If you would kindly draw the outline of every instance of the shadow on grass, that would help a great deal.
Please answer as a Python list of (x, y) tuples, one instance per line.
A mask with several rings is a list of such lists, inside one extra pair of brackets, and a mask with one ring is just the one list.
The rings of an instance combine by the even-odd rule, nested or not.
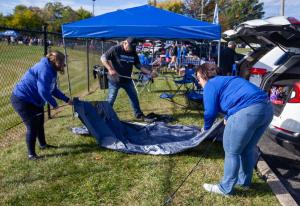
[(172, 93), (179, 92), (175, 95), (177, 96), (178, 95), (183, 96), (186, 91), (186, 90), (171, 89), (166, 89), (168, 88), (164, 89), (152, 90), (151, 93), (166, 93), (164, 92)]
[[(193, 110), (187, 109), (186, 111), (182, 111), (181, 113), (176, 112), (176, 113), (172, 115), (175, 119), (185, 118), (189, 117), (187, 118), (195, 118), (195, 119), (199, 118), (203, 116), (203, 111), (197, 110)], [(196, 112), (198, 113), (195, 113)]]
[[(222, 149), (222, 143), (218, 142), (213, 143), (209, 140), (202, 142), (201, 144), (194, 148), (188, 150), (182, 153), (177, 154), (170, 156), (167, 163), (164, 181), (162, 192), (164, 196), (163, 202), (170, 201), (167, 205), (172, 205), (171, 196), (176, 190), (187, 176), (198, 162), (199, 162), (198, 166), (197, 167), (198, 169), (204, 167), (205, 167), (205, 158), (214, 159), (219, 159), (224, 158), (224, 153)], [(172, 188), (172, 180), (171, 180), (174, 175), (174, 174), (173, 170), (176, 165), (174, 158), (171, 157), (185, 156), (189, 157), (193, 156), (194, 157), (199, 157), (199, 158), (195, 163), (188, 171), (187, 173), (183, 175), (181, 180), (177, 182), (175, 187), (176, 189)], [(173, 199), (176, 198), (176, 194), (173, 198)], [(211, 152), (214, 151), (216, 152)]]
[(51, 120), (52, 119), (55, 119), (68, 118), (73, 116), (73, 114), (63, 115), (55, 114), (57, 115), (52, 116)]
[(196, 157), (202, 158), (217, 159), (223, 159), (224, 157), (224, 153), (223, 149), (222, 142), (216, 142), (218, 141), (212, 142), (212, 140), (204, 140), (203, 142), (196, 147), (190, 149), (185, 151), (186, 152), (176, 154), (177, 156)]
[(64, 156), (75, 155), (85, 153), (91, 153), (95, 151), (99, 151), (100, 150), (100, 146), (97, 145), (99, 144), (72, 144), (68, 145), (61, 145), (56, 149), (71, 149), (73, 150), (62, 152), (60, 152), (52, 154), (47, 154), (43, 155), (43, 158), (59, 157)]
[(256, 197), (258, 196), (273, 195), (273, 194), (270, 188), (267, 183), (262, 182), (260, 183), (252, 183), (252, 184), (248, 190), (244, 190), (243, 188), (239, 187), (240, 186), (235, 187), (234, 194), (234, 196), (239, 196), (247, 198)]

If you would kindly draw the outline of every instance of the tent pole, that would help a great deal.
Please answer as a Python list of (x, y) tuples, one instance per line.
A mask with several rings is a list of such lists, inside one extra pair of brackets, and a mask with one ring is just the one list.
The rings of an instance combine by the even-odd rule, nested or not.
[(209, 62), (211, 59), (211, 51), (212, 49), (211, 42), (209, 42), (208, 55)]
[(89, 40), (86, 40), (86, 46), (87, 60), (87, 66), (86, 64), (87, 68), (87, 88), (89, 94), (90, 91), (90, 84), (89, 69)]
[[(70, 80), (69, 70), (68, 61), (67, 48), (66, 50), (65, 38), (63, 37), (64, 52), (65, 56), (66, 67), (67, 75), (68, 84), (69, 94), (70, 98), (72, 99), (71, 85)], [(72, 109), (73, 119), (74, 117), (74, 108), (72, 105)]]
[(64, 52), (65, 56), (66, 66), (67, 73), (68, 87), (70, 97), (72, 96), (71, 87), (69, 72), (68, 58), (66, 46), (65, 42), (65, 38), (63, 37)]
[(221, 38), (218, 42), (218, 57), (217, 64), (219, 68), (220, 65), (220, 57), (221, 43)]
[(151, 69), (152, 71), (154, 66), (153, 65), (154, 60), (155, 62), (154, 57), (154, 43), (152, 39), (153, 50), (152, 51), (152, 58), (150, 63), (151, 65)]

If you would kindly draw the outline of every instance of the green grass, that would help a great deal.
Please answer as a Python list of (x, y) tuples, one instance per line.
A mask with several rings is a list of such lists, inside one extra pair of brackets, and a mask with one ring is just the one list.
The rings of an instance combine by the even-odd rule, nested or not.
[[(0, 42), (0, 50), (1, 54), (0, 59), (0, 117), (1, 115), (0, 124), (0, 134), (8, 128), (15, 125), (21, 121), (17, 114), (14, 111), (10, 103), (10, 96), (14, 86), (28, 69), (40, 60), (43, 55), (43, 46), (10, 45), (8, 45), (4, 42)], [(76, 50), (72, 49), (68, 49), (67, 51), (69, 55), (68, 64), (69, 62), (69, 71), (71, 84), (72, 94), (77, 94), (87, 89), (86, 59), (86, 55), (85, 51)], [(67, 74), (63, 75), (59, 75), (59, 86), (68, 96), (69, 92), (68, 89)], [(98, 61), (99, 57), (94, 55), (90, 55), (90, 68)], [(92, 85), (95, 82), (92, 77), (92, 70), (90, 69), (90, 80)], [(52, 50), (59, 50), (63, 52), (63, 47), (53, 47)]]
[[(79, 119), (72, 119), (71, 108), (66, 108), (53, 119), (46, 122), (46, 135), (48, 143), (58, 145), (60, 148), (45, 151), (37, 150), (38, 154), (46, 157), (39, 161), (27, 161), (26, 156), (26, 150), (24, 138), (13, 140), (8, 146), (1, 148), (0, 153), (1, 164), (0, 171), (0, 205), (113, 205), (128, 205), (132, 206), (149, 205), (162, 205), (167, 196), (172, 193), (203, 154), (210, 142), (204, 142), (198, 147), (180, 154), (167, 156), (158, 156), (134, 154), (126, 154), (105, 149), (98, 147), (94, 138), (87, 136), (78, 136), (71, 133), (70, 128), (81, 124)], [(280, 205), (266, 183), (255, 174), (252, 188), (246, 192), (237, 189), (237, 195), (229, 198), (206, 193), (202, 188), (202, 184), (208, 182), (216, 183), (222, 178), (224, 153), (221, 144), (215, 143), (196, 170), (178, 192), (173, 201), (173, 205), (256, 205), (260, 206), (267, 205)], [(156, 80), (151, 93), (144, 91), (139, 97), (142, 109), (145, 113), (154, 112), (162, 114), (171, 114), (178, 119), (175, 123), (199, 125), (203, 125), (202, 112), (194, 111), (187, 113), (180, 107), (159, 98), (161, 91), (175, 88), (171, 81)], [(126, 94), (121, 89), (114, 108), (121, 119), (129, 121), (133, 120), (133, 115)], [(98, 90), (83, 99), (87, 100), (103, 100), (108, 92)], [(178, 96), (177, 101), (184, 103), (183, 97)]]

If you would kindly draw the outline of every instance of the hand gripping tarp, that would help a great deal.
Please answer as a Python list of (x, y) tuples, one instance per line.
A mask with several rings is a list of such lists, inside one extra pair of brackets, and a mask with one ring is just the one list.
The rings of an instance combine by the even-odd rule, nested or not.
[(197, 146), (205, 139), (218, 135), (218, 130), (223, 125), (221, 121), (215, 124), (211, 130), (207, 132), (201, 132), (198, 128), (193, 126), (171, 125), (161, 122), (152, 123), (152, 124), (144, 126), (120, 121), (116, 114), (108, 102), (93, 102), (81, 101), (75, 98), (74, 101), (74, 108), (82, 122), (96, 139), (99, 145), (106, 148), (128, 153), (135, 153), (152, 154), (156, 155), (161, 154), (174, 154)]

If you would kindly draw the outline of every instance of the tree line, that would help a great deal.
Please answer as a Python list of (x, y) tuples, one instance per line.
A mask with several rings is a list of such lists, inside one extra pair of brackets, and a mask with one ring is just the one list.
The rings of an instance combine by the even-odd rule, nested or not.
[[(264, 14), (263, 7), (265, 5), (257, 0), (166, 0), (160, 1), (152, 0), (148, 0), (148, 4), (164, 9), (181, 14), (205, 21), (212, 22), (215, 7), (215, 3), (218, 3), (219, 11), (219, 21), (222, 26), (223, 31), (232, 28), (242, 22), (254, 19), (262, 18)], [(40, 30), (44, 24), (48, 24), (48, 31), (61, 32), (61, 25), (65, 23), (71, 22), (91, 17), (92, 13), (82, 8), (74, 10), (69, 6), (65, 6), (59, 2), (48, 2), (43, 8), (20, 5), (16, 6), (12, 14), (5, 16), (0, 12), (0, 26), (22, 29), (36, 30)]]
[(214, 13), (215, 5), (217, 2), (219, 10), (219, 22), (222, 27), (223, 31), (230, 29), (242, 22), (249, 20), (262, 18), (264, 14), (263, 8), (264, 4), (258, 0), (163, 0), (165, 1), (148, 0), (148, 4), (171, 11), (195, 18), (203, 21), (212, 22)]
[(50, 2), (45, 4), (44, 8), (34, 7), (28, 7), (24, 5), (18, 5), (14, 8), (13, 13), (5, 16), (0, 12), (0, 26), (5, 27), (21, 29), (36, 30), (41, 30), (42, 26), (46, 24), (48, 25), (48, 30), (52, 32), (61, 32), (61, 25), (65, 23), (79, 20), (91, 17), (92, 13), (82, 8), (75, 10), (68, 6), (64, 6), (61, 2), (56, 2), (52, 3)]

